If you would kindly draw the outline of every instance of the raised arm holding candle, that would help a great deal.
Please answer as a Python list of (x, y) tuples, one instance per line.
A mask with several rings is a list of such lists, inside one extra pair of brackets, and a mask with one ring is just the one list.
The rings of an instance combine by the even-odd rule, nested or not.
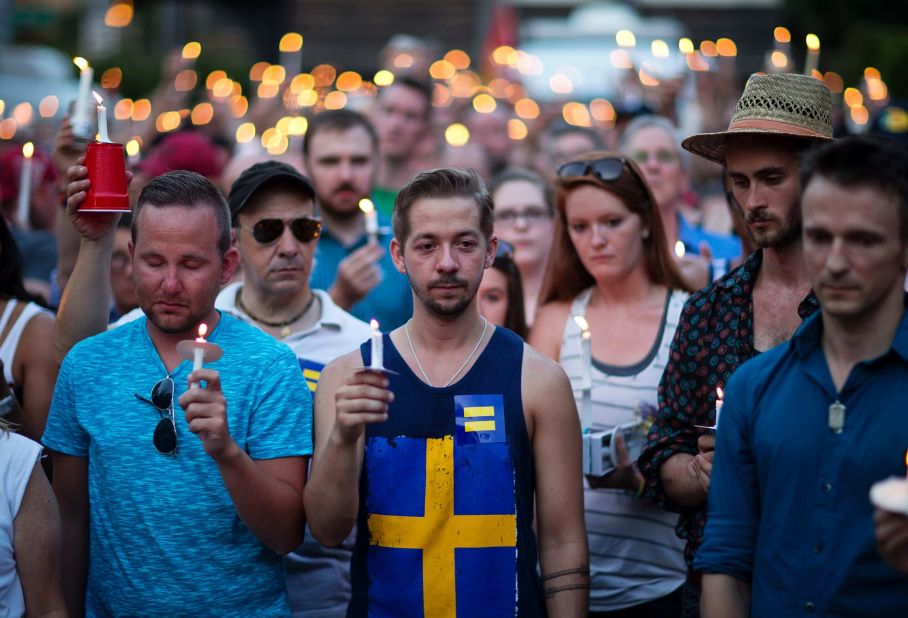
[(98, 132), (98, 140), (90, 142), (86, 153), (85, 164), (88, 169), (90, 184), (84, 203), (79, 208), (80, 212), (129, 212), (130, 208), (127, 187), (125, 154), (123, 145), (111, 142), (108, 133), (106, 110), (103, 99), (97, 92), (92, 92), (97, 102)]

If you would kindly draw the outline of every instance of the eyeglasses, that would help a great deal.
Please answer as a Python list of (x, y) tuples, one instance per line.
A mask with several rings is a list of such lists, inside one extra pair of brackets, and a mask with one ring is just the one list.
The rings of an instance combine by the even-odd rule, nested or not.
[(175, 425), (174, 406), (174, 381), (168, 376), (155, 383), (152, 390), (150, 400), (136, 393), (135, 398), (152, 405), (161, 413), (161, 418), (154, 429), (153, 440), (154, 446), (159, 453), (167, 455), (175, 455), (177, 448), (177, 437)]
[(283, 234), (285, 226), (289, 227), (294, 236), (299, 242), (306, 243), (319, 238), (322, 225), (320, 218), (302, 217), (289, 220), (275, 219), (262, 219), (255, 223), (251, 229), (252, 236), (259, 244), (269, 244), (274, 242)]
[(634, 161), (643, 164), (647, 163), (651, 158), (660, 163), (671, 163), (678, 160), (676, 153), (666, 149), (659, 149), (654, 152), (640, 151), (635, 152), (631, 155)]
[(543, 220), (551, 218), (552, 214), (546, 209), (531, 207), (522, 212), (506, 209), (495, 212), (495, 222), (512, 227), (518, 220), (522, 219), (528, 226), (533, 225)]

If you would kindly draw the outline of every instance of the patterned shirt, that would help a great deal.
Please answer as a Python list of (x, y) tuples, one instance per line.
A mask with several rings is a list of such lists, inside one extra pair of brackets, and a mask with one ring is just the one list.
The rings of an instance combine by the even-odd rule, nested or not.
[[(678, 453), (698, 454), (697, 440), (700, 434), (694, 425), (709, 426), (714, 424), (717, 387), (723, 387), (736, 369), (747, 360), (756, 355), (753, 336), (753, 288), (762, 263), (762, 251), (757, 250), (743, 264), (722, 278), (692, 295), (685, 305), (672, 345), (669, 361), (659, 386), (659, 411), (637, 464), (646, 480), (645, 493), (665, 508), (681, 513), (676, 533), (686, 541), (685, 556), (689, 566), (702, 539), (706, 518), (706, 503), (694, 508), (684, 507), (670, 499), (665, 492), (660, 479), (660, 466), (671, 456)], [(802, 320), (820, 308), (812, 292), (799, 304), (798, 313)]]

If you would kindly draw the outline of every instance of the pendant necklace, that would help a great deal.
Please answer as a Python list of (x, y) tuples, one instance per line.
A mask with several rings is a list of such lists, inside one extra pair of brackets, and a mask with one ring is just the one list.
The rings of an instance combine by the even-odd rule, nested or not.
[(276, 322), (272, 322), (262, 319), (251, 312), (245, 305), (241, 299), (241, 290), (237, 292), (236, 301), (237, 306), (254, 321), (263, 325), (273, 328), (280, 328), (280, 334), (281, 338), (285, 338), (291, 334), (291, 325), (303, 317), (310, 309), (316, 297), (315, 293), (311, 292), (310, 299), (299, 313), (285, 321)]
[[(461, 373), (475, 354), (486, 333), (488, 322), (483, 316), (483, 328), (481, 334), (474, 347), (463, 363), (451, 378), (446, 382), (442, 388), (449, 387)], [(411, 352), (424, 380), (429, 386), (434, 388), (422, 366), (415, 351), (410, 335), (409, 326), (411, 319), (405, 324), (405, 331)]]

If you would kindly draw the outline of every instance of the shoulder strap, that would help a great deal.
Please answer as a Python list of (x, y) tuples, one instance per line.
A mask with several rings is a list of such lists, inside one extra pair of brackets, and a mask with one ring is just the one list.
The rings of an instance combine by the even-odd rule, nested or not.
[(17, 299), (10, 297), (7, 302), (3, 312), (0, 316), (0, 347), (6, 339), (9, 333), (10, 319), (18, 303)]

